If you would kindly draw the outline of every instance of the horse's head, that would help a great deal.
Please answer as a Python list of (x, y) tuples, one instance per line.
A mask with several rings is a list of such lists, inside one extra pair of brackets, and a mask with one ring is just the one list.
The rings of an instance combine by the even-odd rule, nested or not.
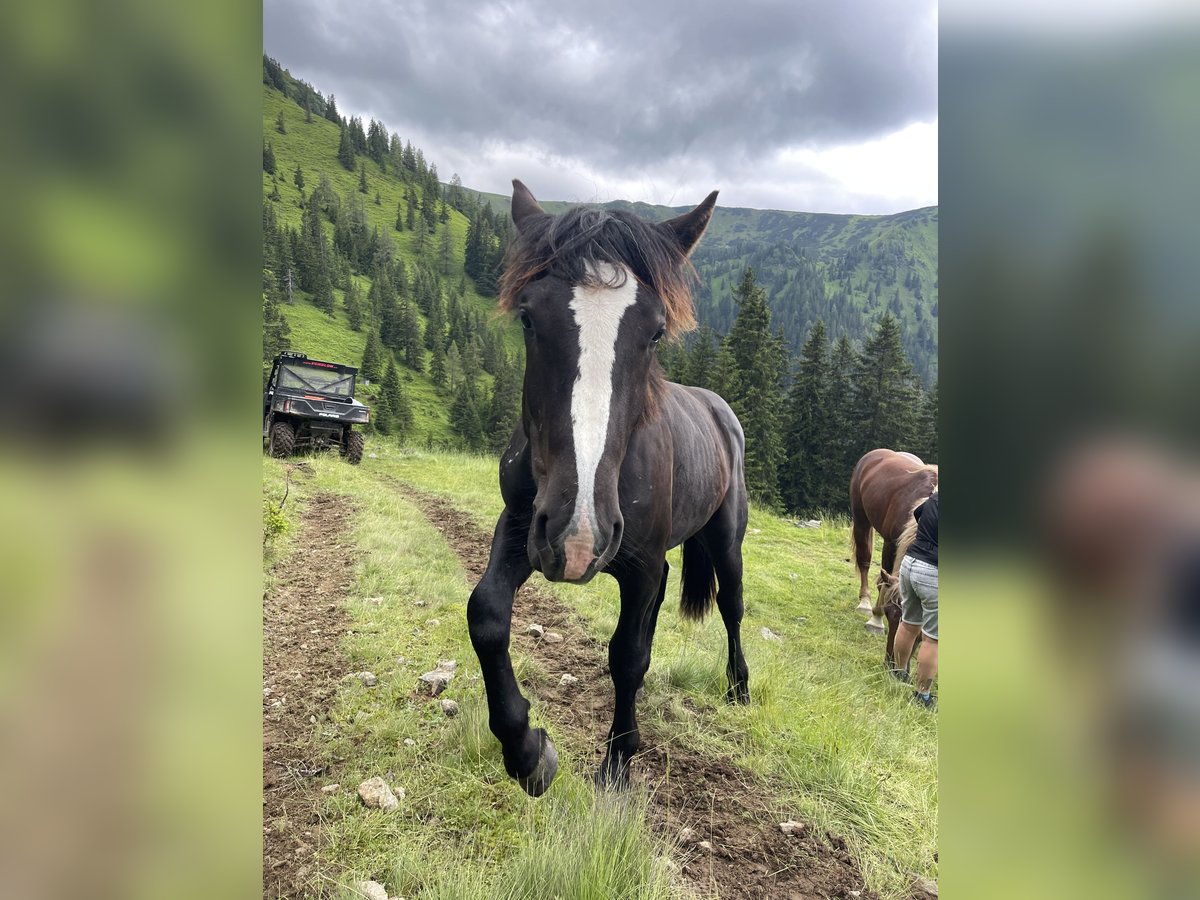
[(690, 213), (657, 225), (627, 213), (594, 208), (577, 208), (555, 217), (545, 213), (525, 186), (515, 180), (511, 211), (517, 232), (502, 285), (501, 304), (517, 315), (524, 332), (526, 355), (522, 420), (529, 444), (537, 490), (527, 548), (532, 565), (550, 579), (584, 583), (611, 561), (620, 547), (624, 525), (618, 497), (618, 478), (632, 431), (653, 412), (656, 392), (663, 382), (655, 354), (660, 339), (694, 326), (687, 257), (705, 229), (715, 206), (716, 191)]

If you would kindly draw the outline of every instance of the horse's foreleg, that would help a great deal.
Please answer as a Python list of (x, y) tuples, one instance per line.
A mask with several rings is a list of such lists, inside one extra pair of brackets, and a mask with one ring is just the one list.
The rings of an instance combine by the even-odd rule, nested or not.
[[(662, 576), (656, 599), (645, 622), (645, 628), (647, 635), (646, 640), (647, 646), (652, 648), (658, 618), (661, 607), (665, 599), (669, 573), (669, 564), (664, 560), (662, 571)], [(644, 677), (636, 692), (635, 697), (638, 701), (642, 700), (644, 695)]]
[(596, 777), (597, 783), (606, 787), (620, 787), (627, 784), (630, 760), (640, 744), (635, 711), (637, 689), (641, 686), (650, 661), (652, 629), (646, 626), (663, 594), (666, 566), (651, 566), (644, 569), (635, 569), (617, 576), (621, 595), (621, 609), (618, 625), (609, 643), (609, 667), (615, 693), (615, 708), (613, 722), (607, 740), (606, 754)]
[(488, 703), (490, 729), (501, 743), (506, 770), (532, 796), (539, 796), (548, 788), (557, 772), (557, 754), (543, 729), (529, 729), (528, 717), (529, 703), (521, 694), (512, 667), (509, 651), (512, 608), (516, 590), (526, 581), (532, 572), (525, 548), (529, 520), (518, 518), (507, 509), (502, 514), (495, 530), (487, 570), (471, 595), (467, 608), (468, 627), (472, 643), (480, 662)]
[(861, 611), (871, 611), (873, 606), (870, 596), (868, 578), (870, 565), (873, 554), (874, 532), (864, 513), (853, 515), (852, 541), (856, 567), (859, 573), (860, 583), (859, 603), (857, 609)]

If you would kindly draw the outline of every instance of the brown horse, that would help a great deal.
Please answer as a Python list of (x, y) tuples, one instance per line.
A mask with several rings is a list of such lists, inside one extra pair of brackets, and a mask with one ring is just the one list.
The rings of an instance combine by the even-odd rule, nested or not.
[[(859, 610), (872, 612), (865, 628), (873, 633), (884, 634), (883, 614), (887, 612), (888, 624), (887, 659), (891, 659), (899, 617), (899, 608), (888, 588), (894, 581), (900, 559), (897, 549), (906, 526), (913, 521), (913, 511), (936, 490), (938, 482), (938, 466), (925, 464), (913, 454), (877, 448), (865, 454), (856, 465), (850, 481), (852, 536), (856, 564), (860, 577)], [(868, 573), (873, 554), (875, 530), (879, 532), (884, 541), (876, 601), (871, 601), (868, 585)]]

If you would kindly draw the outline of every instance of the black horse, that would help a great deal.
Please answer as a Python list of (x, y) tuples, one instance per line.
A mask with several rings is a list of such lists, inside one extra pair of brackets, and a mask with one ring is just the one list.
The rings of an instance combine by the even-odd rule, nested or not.
[(630, 759), (640, 744), (634, 699), (649, 666), (654, 630), (667, 585), (666, 551), (683, 543), (681, 614), (699, 620), (716, 600), (728, 632), (728, 700), (748, 703), (748, 673), (739, 638), (743, 612), (741, 546), (747, 524), (743, 429), (725, 400), (707, 390), (667, 383), (655, 355), (660, 339), (695, 326), (689, 255), (711, 219), (716, 191), (690, 213), (657, 225), (625, 212), (583, 207), (550, 217), (520, 181), (514, 181), (512, 213), (517, 232), (501, 287), (501, 307), (516, 314), (524, 330), (526, 361), (521, 419), (500, 462), (500, 486), (505, 505), (494, 534), (487, 570), (470, 597), (467, 613), (471, 638), (484, 676), (492, 731), (501, 743), (507, 772), (533, 797), (546, 791), (557, 773), (557, 755), (544, 730), (529, 728), (528, 703), (520, 692), (508, 654), (514, 592), (538, 569), (548, 580), (586, 584), (598, 571), (612, 575), (620, 585), (620, 617), (609, 646), (609, 664), (615, 690), (615, 714), (597, 781), (609, 787), (627, 783)]

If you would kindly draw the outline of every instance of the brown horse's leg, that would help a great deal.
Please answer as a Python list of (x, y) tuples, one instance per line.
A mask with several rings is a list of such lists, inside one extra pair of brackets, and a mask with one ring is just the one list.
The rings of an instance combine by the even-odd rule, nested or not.
[(507, 509), (502, 514), (495, 530), (487, 570), (472, 593), (467, 606), (469, 633), (481, 666), (489, 709), (489, 726), (501, 744), (506, 769), (531, 796), (540, 796), (550, 785), (557, 770), (557, 755), (544, 730), (529, 728), (528, 716), (529, 704), (520, 692), (512, 667), (509, 650), (512, 607), (515, 592), (528, 578), (532, 571), (525, 548), (529, 517), (518, 517)]
[(649, 667), (651, 649), (649, 630), (645, 626), (662, 592), (662, 580), (666, 571), (665, 566), (651, 564), (645, 568), (628, 568), (614, 573), (620, 586), (621, 608), (618, 624), (609, 644), (609, 666), (615, 694), (614, 718), (607, 740), (607, 751), (596, 777), (597, 784), (604, 787), (624, 787), (628, 782), (629, 762), (641, 743), (635, 715), (636, 694)]
[(868, 584), (868, 575), (873, 554), (874, 532), (864, 510), (855, 509), (853, 513), (852, 538), (856, 565), (860, 578), (860, 586), (858, 611), (870, 611), (872, 607)]

